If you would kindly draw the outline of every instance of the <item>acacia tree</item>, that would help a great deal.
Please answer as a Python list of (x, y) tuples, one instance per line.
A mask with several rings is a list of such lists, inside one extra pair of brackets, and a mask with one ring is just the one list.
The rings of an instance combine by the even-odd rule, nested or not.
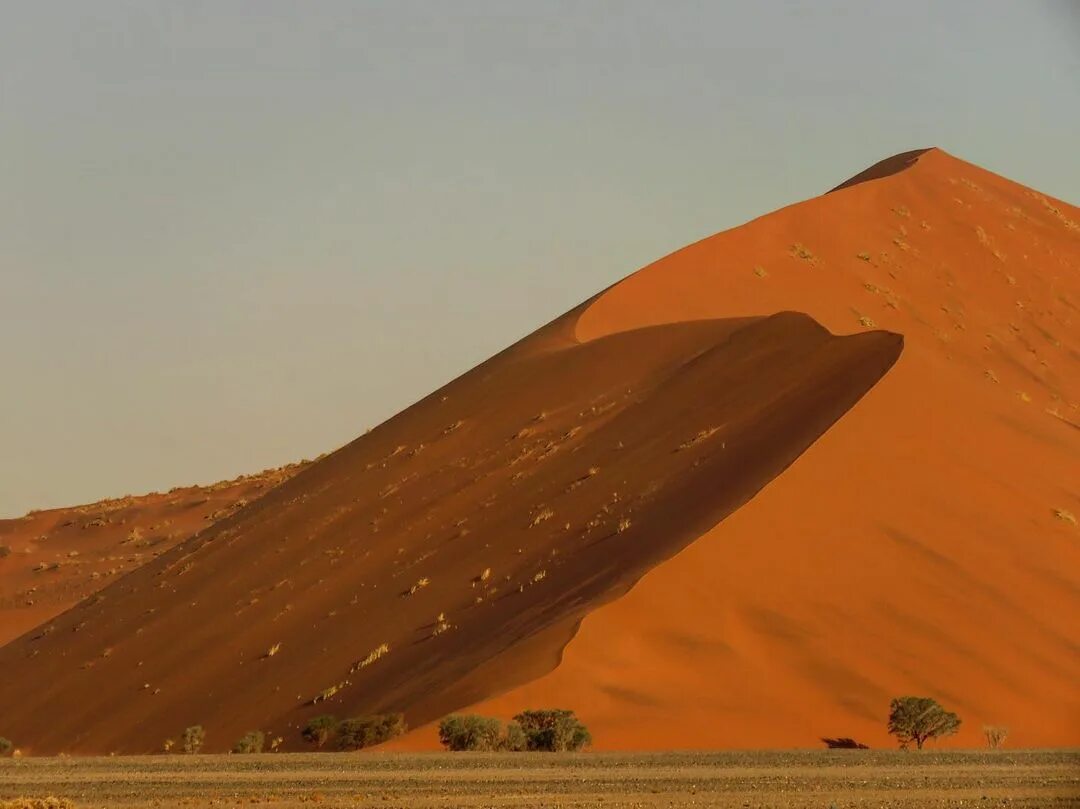
[(585, 725), (577, 718), (572, 710), (552, 709), (527, 710), (515, 715), (514, 720), (520, 727), (525, 737), (527, 749), (531, 751), (543, 751), (556, 752), (581, 750), (592, 742), (591, 736)]
[(933, 698), (906, 696), (893, 699), (890, 704), (890, 711), (888, 723), (888, 732), (898, 738), (902, 749), (906, 749), (911, 743), (915, 743), (917, 749), (922, 749), (925, 741), (951, 735), (957, 732), (961, 722), (957, 714), (947, 711)]
[(486, 717), (478, 715), (451, 715), (441, 721), (438, 730), (441, 743), (449, 751), (492, 751), (499, 748), (502, 730), (501, 723), (497, 718)]

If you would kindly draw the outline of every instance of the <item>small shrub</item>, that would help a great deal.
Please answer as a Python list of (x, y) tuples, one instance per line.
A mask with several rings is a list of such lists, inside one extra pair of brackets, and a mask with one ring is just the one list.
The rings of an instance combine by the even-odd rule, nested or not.
[(319, 748), (323, 747), (325, 743), (331, 739), (337, 731), (340, 722), (333, 715), (320, 715), (309, 721), (302, 731), (302, 736), (305, 740)]
[(472, 714), (473, 715), (451, 715), (442, 720), (439, 725), (439, 737), (442, 744), (448, 751), (493, 751), (499, 749), (502, 729), (499, 719)]
[(920, 750), (928, 739), (935, 739), (951, 735), (957, 732), (961, 722), (957, 714), (947, 711), (933, 698), (906, 696), (893, 699), (890, 704), (890, 711), (888, 723), (888, 732), (897, 737), (902, 749), (906, 749), (913, 741)]
[(559, 752), (580, 750), (591, 743), (591, 735), (583, 723), (576, 718), (573, 711), (558, 709), (526, 710), (513, 717), (523, 731), (526, 741), (526, 749), (533, 751)]
[(14, 749), (14, 744), (8, 739), (4, 737), (0, 737), (0, 756), (8, 756), (12, 754)]
[(200, 752), (204, 743), (205, 737), (205, 731), (201, 725), (197, 725), (186, 728), (182, 736), (182, 748), (184, 753), (189, 754), (196, 754)]
[(858, 742), (849, 737), (844, 737), (832, 738), (824, 737), (820, 740), (830, 749), (860, 749), (862, 750), (869, 749), (869, 746)]
[(403, 714), (395, 713), (391, 714), (380, 714), (344, 720), (337, 727), (337, 741), (339, 749), (345, 751), (357, 750), (383, 743), (403, 734), (407, 729)]
[(235, 743), (232, 749), (232, 753), (243, 754), (257, 754), (262, 752), (265, 744), (265, 737), (262, 731), (249, 731)]
[(11, 554), (11, 547), (4, 545), (0, 545), (0, 559), (7, 557)]
[(166, 739), (163, 743), (163, 752), (167, 754), (170, 753), (175, 746), (175, 740), (171, 739)]
[(983, 727), (984, 736), (990, 749), (997, 749), (1002, 746), (1009, 733), (1009, 728), (1002, 726), (988, 726)]

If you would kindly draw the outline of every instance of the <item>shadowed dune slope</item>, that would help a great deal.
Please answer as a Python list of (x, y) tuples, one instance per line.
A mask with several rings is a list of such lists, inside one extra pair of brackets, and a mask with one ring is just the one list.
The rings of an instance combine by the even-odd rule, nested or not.
[[(671, 561), (653, 570), (625, 597), (587, 616), (556, 672), (477, 708), (507, 716), (524, 705), (562, 704), (580, 709), (602, 746), (621, 748), (807, 746), (824, 736), (851, 736), (875, 746), (891, 744), (884, 731), (889, 698), (908, 693), (932, 695), (960, 713), (965, 725), (949, 744), (979, 746), (984, 723), (1010, 726), (1010, 746), (1080, 745), (1080, 395), (1080, 211), (936, 150), (890, 160), (869, 179), (713, 236), (660, 260), (607, 291), (581, 316), (577, 333), (585, 339), (659, 323), (799, 308), (837, 334), (875, 326), (905, 335), (905, 350), (897, 365), (849, 414), (749, 503)], [(419, 732), (409, 743), (429, 745), (434, 737)]]
[(551, 670), (581, 618), (597, 605), (622, 594), (647, 571), (676, 553), (741, 505), (792, 462), (882, 376), (901, 352), (901, 337), (881, 331), (835, 338), (803, 314), (689, 322), (633, 329), (579, 343), (571, 338), (576, 312), (499, 355), (195, 537), (141, 567), (65, 614), (0, 650), (0, 697), (5, 733), (33, 752), (151, 751), (192, 723), (205, 725), (210, 749), (225, 750), (245, 731), (257, 727), (300, 747), (299, 728), (314, 714), (403, 710), (414, 725)]

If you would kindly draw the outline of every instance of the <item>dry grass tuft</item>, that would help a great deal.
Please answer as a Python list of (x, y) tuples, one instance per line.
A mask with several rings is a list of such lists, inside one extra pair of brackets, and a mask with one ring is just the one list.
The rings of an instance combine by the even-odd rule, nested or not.
[(548, 520), (554, 516), (554, 512), (548, 508), (544, 508), (537, 512), (530, 523), (530, 527), (535, 527)]
[(678, 446), (677, 451), (686, 450), (709, 438), (720, 431), (721, 427), (711, 427), (700, 431), (693, 437), (685, 441)]
[(0, 809), (75, 809), (75, 804), (68, 799), (49, 796), (44, 798), (33, 798), (21, 797), (4, 801), (0, 801)]
[(1064, 509), (1054, 509), (1053, 513), (1056, 518), (1062, 521), (1070, 524), (1076, 526), (1078, 523), (1076, 516), (1069, 511)]

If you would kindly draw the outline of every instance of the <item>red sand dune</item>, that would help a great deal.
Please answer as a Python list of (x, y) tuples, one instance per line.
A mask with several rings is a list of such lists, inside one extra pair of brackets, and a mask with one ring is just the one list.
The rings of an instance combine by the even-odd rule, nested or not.
[[(1080, 211), (932, 149), (888, 160), (836, 190), (697, 243), (646, 267), (224, 520), (117, 581), (83, 604), (0, 649), (0, 732), (34, 752), (144, 751), (193, 723), (206, 725), (211, 749), (225, 749), (245, 730), (260, 728), (298, 747), (297, 728), (312, 714), (404, 710), (414, 726), (466, 705), (501, 715), (541, 704), (576, 708), (602, 748), (814, 746), (820, 736), (849, 736), (880, 745), (889, 697), (909, 692), (937, 696), (966, 720), (956, 744), (977, 745), (982, 723), (1008, 724), (1016, 745), (1060, 745), (1080, 742), (1080, 610), (1079, 510)], [(434, 741), (424, 727), (402, 742), (420, 748)]]

